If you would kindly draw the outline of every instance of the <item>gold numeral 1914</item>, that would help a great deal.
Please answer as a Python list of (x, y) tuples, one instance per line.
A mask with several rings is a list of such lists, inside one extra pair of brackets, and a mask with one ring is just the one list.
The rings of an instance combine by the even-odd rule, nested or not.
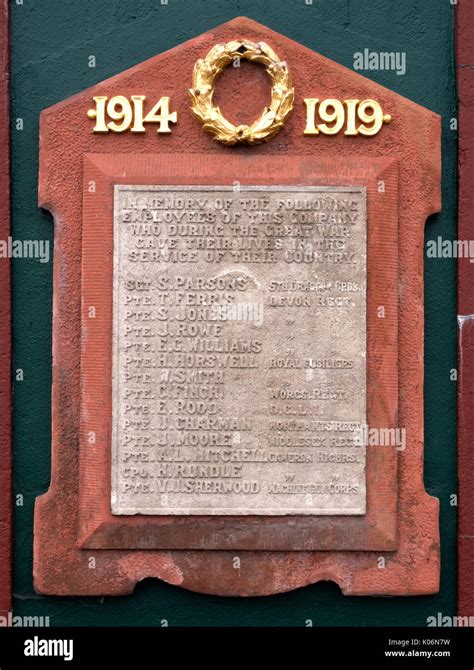
[(109, 99), (107, 96), (95, 96), (93, 99), (95, 103), (95, 108), (88, 110), (87, 114), (89, 118), (97, 120), (92, 132), (99, 133), (106, 133), (110, 131), (120, 133), (129, 130), (133, 133), (144, 133), (146, 129), (144, 124), (151, 123), (158, 124), (157, 133), (171, 133), (170, 123), (177, 123), (177, 112), (170, 112), (170, 98), (165, 96), (160, 98), (150, 110), (145, 113), (146, 95), (132, 95), (130, 99), (121, 95), (116, 95)]

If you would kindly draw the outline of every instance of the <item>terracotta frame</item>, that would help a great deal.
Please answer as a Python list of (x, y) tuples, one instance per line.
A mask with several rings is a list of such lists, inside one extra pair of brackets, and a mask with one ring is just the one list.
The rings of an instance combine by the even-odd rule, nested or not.
[[(247, 18), (239, 17), (42, 112), (39, 202), (55, 214), (54, 296), (53, 301), (52, 475), (50, 490), (35, 501), (34, 586), (39, 592), (60, 595), (129, 594), (139, 580), (153, 576), (192, 590), (223, 595), (264, 595), (293, 589), (321, 580), (334, 580), (345, 593), (355, 595), (413, 595), (435, 593), (439, 587), (439, 501), (425, 493), (423, 479), (423, 234), (426, 217), (440, 210), (440, 116), (400, 96)], [(83, 198), (83, 169), (86, 154), (125, 154), (129, 160), (141, 153), (146, 171), (147, 156), (173, 154), (177, 166), (188, 164), (200, 154), (220, 156), (220, 171), (236, 155), (249, 167), (254, 160), (278, 157), (282, 163), (296, 156), (305, 170), (338, 157), (338, 168), (342, 175), (348, 162), (362, 170), (372, 159), (398, 162), (398, 224), (399, 267), (397, 284), (399, 303), (398, 374), (398, 423), (407, 430), (407, 449), (396, 456), (399, 462), (396, 550), (298, 551), (239, 550), (243, 562), (239, 571), (233, 568), (233, 550), (81, 549), (84, 527), (80, 527), (80, 453), (81, 347), (81, 273)], [(234, 39), (238, 36), (268, 42), (291, 68), (299, 102), (281, 133), (272, 141), (257, 147), (219, 147), (191, 115), (187, 90), (194, 62), (217, 43)], [(157, 93), (169, 96), (180, 113), (180, 121), (169, 136), (118, 134), (93, 135), (87, 114), (93, 95), (132, 95), (138, 91), (156, 100)], [(374, 138), (303, 136), (305, 117), (303, 97), (329, 98), (336, 94), (342, 97), (376, 98), (394, 121)], [(267, 103), (260, 83), (266, 76), (259, 71), (248, 72), (255, 90), (252, 102), (259, 110)], [(237, 112), (243, 101), (223, 77), (220, 94), (231, 98)], [(95, 570), (89, 569), (89, 556), (95, 556)], [(379, 555), (386, 557), (385, 568), (380, 570)]]
[[(283, 163), (276, 158), (256, 157), (246, 166), (238, 156), (230, 157), (223, 166), (219, 157), (199, 155), (178, 164), (172, 155), (153, 156), (89, 155), (84, 156), (82, 285), (81, 418), (80, 475), (80, 537), (78, 541), (81, 548), (131, 549), (334, 550), (396, 550), (397, 478), (397, 455), (395, 446), (367, 446), (367, 513), (361, 517), (339, 516), (277, 516), (264, 518), (256, 516), (113, 516), (110, 511), (111, 469), (111, 367), (112, 331), (113, 192), (115, 184), (183, 184), (232, 185), (236, 175), (246, 174), (241, 183), (250, 185), (363, 186), (367, 188), (368, 207), (367, 384), (368, 423), (370, 427), (398, 427), (398, 297), (396, 289), (398, 276), (398, 165), (393, 159), (368, 159), (364, 166), (348, 159), (343, 170), (337, 161), (303, 161), (292, 156)], [(387, 186), (384, 199), (377, 196), (377, 185), (382, 179)], [(384, 304), (385, 318), (377, 318), (377, 307)], [(90, 305), (95, 306), (96, 318), (90, 320), (88, 313)], [(96, 434), (96, 442), (91, 446), (88, 437), (91, 430)], [(95, 187), (92, 194), (87, 187), (92, 181)]]

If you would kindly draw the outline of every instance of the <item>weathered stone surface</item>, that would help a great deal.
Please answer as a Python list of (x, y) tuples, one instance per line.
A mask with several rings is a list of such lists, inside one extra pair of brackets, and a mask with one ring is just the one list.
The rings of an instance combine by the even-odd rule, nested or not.
[[(309, 550), (322, 549), (392, 550), (396, 548), (397, 460), (395, 448), (368, 445), (366, 475), (368, 494), (366, 514), (348, 517), (344, 515), (235, 516), (152, 516), (111, 514), (111, 444), (113, 431), (112, 412), (112, 349), (114, 344), (112, 318), (114, 308), (113, 271), (114, 245), (118, 239), (113, 230), (114, 192), (122, 184), (212, 184), (232, 183), (236, 174), (245, 174), (244, 184), (296, 185), (328, 182), (341, 185), (353, 182), (365, 188), (371, 215), (368, 219), (367, 300), (367, 421), (370, 426), (395, 427), (398, 395), (397, 293), (391, 290), (397, 280), (397, 217), (398, 195), (396, 163), (382, 159), (367, 159), (364, 164), (348, 159), (342, 172), (338, 161), (309, 159), (288, 156), (283, 163), (274, 157), (254, 156), (249, 166), (238, 154), (229, 157), (223, 166), (218, 156), (201, 155), (180, 159), (175, 156), (133, 156), (109, 155), (86, 155), (84, 162), (84, 183), (82, 251), (82, 328), (81, 395), (82, 433), (81, 437), (80, 542), (83, 548), (164, 548)], [(380, 179), (388, 186), (383, 200), (376, 196)], [(384, 319), (378, 317), (380, 305), (384, 306)], [(90, 183), (96, 186), (92, 194), (87, 187)], [(96, 443), (90, 444), (91, 431)], [(91, 307), (95, 318), (89, 318)]]
[[(35, 524), (35, 586), (41, 592), (59, 594), (117, 594), (130, 592), (138, 580), (152, 576), (198, 591), (228, 595), (259, 595), (284, 591), (320, 580), (334, 580), (345, 593), (399, 595), (435, 593), (439, 578), (438, 501), (426, 495), (423, 486), (423, 227), (427, 216), (439, 209), (440, 125), (438, 116), (248, 19), (239, 18), (44, 111), (41, 124), (40, 203), (54, 212), (56, 220), (53, 379), (53, 441), (51, 489), (37, 501)], [(367, 447), (367, 514), (349, 517), (336, 515), (243, 516), (111, 515), (111, 432), (113, 188), (115, 184), (231, 185), (238, 173), (246, 185), (362, 186), (367, 189), (368, 260), (367, 267), (367, 413), (369, 426), (403, 426), (407, 436), (406, 450)], [(289, 64), (299, 99), (313, 95), (377, 98), (394, 119), (376, 138), (303, 136), (304, 108), (298, 105), (282, 131), (270, 143), (256, 147), (225, 148), (216, 144), (189, 114), (187, 89), (194, 62), (217, 43), (238, 37), (269, 42)], [(171, 97), (182, 116), (171, 136), (93, 136), (87, 114), (93, 95), (141, 93), (155, 97), (157, 91)], [(218, 93), (236, 113), (247, 106), (231, 85), (236, 72), (229, 72)], [(267, 89), (258, 85), (266, 76), (256, 68), (248, 68), (249, 84), (253, 84), (255, 106), (264, 107)], [(244, 549), (240, 571), (233, 569), (231, 549)], [(85, 548), (98, 548), (95, 570), (89, 570)], [(82, 188), (89, 179), (97, 181), (95, 195)], [(89, 305), (96, 305), (96, 319), (86, 318)], [(90, 431), (98, 434), (93, 446), (86, 440)], [(387, 560), (384, 571), (379, 566), (380, 552)], [(377, 316), (380, 305), (385, 306), (385, 319)]]
[(366, 190), (355, 187), (201, 186), (115, 186), (112, 412), (112, 510), (113, 514), (363, 514), (365, 510), (365, 447), (362, 430), (366, 422)]

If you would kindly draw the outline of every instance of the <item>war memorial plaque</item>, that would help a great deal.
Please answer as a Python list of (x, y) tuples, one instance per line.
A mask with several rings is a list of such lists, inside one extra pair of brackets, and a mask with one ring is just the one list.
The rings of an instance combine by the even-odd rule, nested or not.
[(344, 594), (400, 596), (436, 593), (439, 587), (438, 501), (426, 493), (423, 482), (423, 248), (425, 219), (440, 208), (440, 119), (436, 114), (250, 19), (239, 17), (44, 110), (41, 116), (39, 203), (55, 215), (51, 485), (35, 504), (34, 584), (37, 592), (59, 595), (124, 595), (149, 576), (209, 595), (257, 596), (283, 592), (323, 580), (336, 582)]
[(114, 514), (363, 514), (365, 510), (365, 446), (362, 439), (366, 415), (366, 199), (365, 188), (312, 187), (126, 186), (115, 187), (113, 366), (113, 473), (112, 510)]

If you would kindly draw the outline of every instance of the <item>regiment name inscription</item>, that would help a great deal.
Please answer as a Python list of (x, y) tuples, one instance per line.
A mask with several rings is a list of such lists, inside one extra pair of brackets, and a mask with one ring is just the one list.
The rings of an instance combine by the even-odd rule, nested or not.
[(290, 186), (116, 186), (114, 214), (114, 284), (112, 411), (112, 513), (117, 514), (323, 515), (364, 514), (366, 501), (364, 428), (366, 420), (366, 197), (365, 188)]

